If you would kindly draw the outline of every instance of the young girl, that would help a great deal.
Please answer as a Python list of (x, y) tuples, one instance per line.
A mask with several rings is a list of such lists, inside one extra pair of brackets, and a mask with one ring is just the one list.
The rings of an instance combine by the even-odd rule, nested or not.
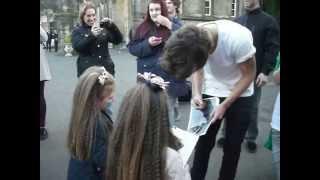
[(176, 138), (171, 132), (169, 128), (169, 119), (167, 103), (167, 96), (164, 90), (166, 83), (158, 76), (149, 74), (144, 76), (140, 75), (138, 79), (138, 84), (127, 92), (120, 107), (117, 120), (117, 124), (110, 138), (106, 175), (108, 180), (169, 180), (174, 179), (189, 180), (190, 176), (189, 172), (184, 166), (181, 158), (177, 151), (179, 143)]
[(69, 162), (68, 175), (68, 180), (100, 180), (104, 179), (104, 171), (106, 162), (107, 140), (112, 129), (112, 120), (104, 111), (106, 104), (112, 100), (115, 86), (114, 79), (112, 75), (106, 71), (104, 67), (93, 66), (89, 68), (81, 75), (75, 90), (73, 100), (73, 105), (67, 142), (67, 146), (71, 155), (71, 158)]

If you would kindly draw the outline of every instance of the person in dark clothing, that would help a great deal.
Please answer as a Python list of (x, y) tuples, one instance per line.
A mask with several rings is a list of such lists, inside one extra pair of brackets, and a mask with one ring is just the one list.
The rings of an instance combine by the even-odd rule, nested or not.
[[(235, 23), (236, 22), (248, 28), (252, 33), (254, 46), (256, 47), (256, 76), (254, 85), (253, 104), (250, 116), (250, 124), (245, 138), (246, 140), (246, 147), (248, 152), (252, 153), (256, 152), (257, 148), (256, 140), (258, 135), (258, 108), (260, 101), (261, 93), (261, 89), (266, 83), (268, 79), (268, 75), (272, 70), (274, 66), (276, 57), (279, 51), (280, 47), (280, 33), (279, 26), (275, 18), (263, 11), (260, 6), (259, 0), (245, 0), (245, 8), (247, 12), (246, 14), (235, 19)], [(225, 126), (229, 126), (225, 123), (221, 133), (222, 137), (217, 142), (220, 147), (224, 147), (223, 146), (225, 138)]]
[(72, 33), (72, 46), (79, 54), (77, 61), (77, 75), (78, 77), (89, 67), (96, 65), (105, 67), (107, 71), (113, 75), (115, 75), (114, 64), (110, 56), (108, 48), (108, 43), (119, 44), (123, 41), (123, 37), (120, 31), (113, 21), (108, 18), (103, 18), (98, 24), (96, 17), (95, 12), (95, 6), (91, 3), (86, 3), (81, 11), (80, 16), (81, 25), (75, 29)]
[(52, 34), (52, 40), (54, 40), (54, 47), (56, 53), (58, 50), (58, 34), (56, 30), (54, 30)]
[(71, 156), (69, 162), (67, 174), (67, 180), (105, 180), (105, 173), (108, 145), (108, 138), (113, 128), (113, 123), (111, 117), (104, 111), (107, 103), (113, 99), (115, 83), (113, 76), (106, 71), (104, 67), (92, 66), (85, 71), (80, 77), (73, 95), (73, 104), (67, 140), (67, 147)]
[(49, 51), (51, 51), (51, 38), (52, 40), (51, 33), (49, 32), (47, 32), (48, 40), (47, 38), (46, 45), (46, 49)]

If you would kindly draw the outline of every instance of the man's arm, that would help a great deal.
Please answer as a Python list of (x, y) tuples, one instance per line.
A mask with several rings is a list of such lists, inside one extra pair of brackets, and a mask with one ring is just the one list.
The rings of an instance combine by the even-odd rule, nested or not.
[(202, 107), (203, 109), (202, 92), (202, 87), (204, 75), (204, 71), (203, 68), (202, 68), (192, 74), (191, 78), (192, 84), (192, 96), (193, 98), (192, 103), (197, 107), (201, 109)]
[(254, 79), (255, 78), (256, 70), (256, 64), (255, 57), (253, 57), (239, 64), (241, 73), (242, 75), (241, 79), (238, 81), (232, 90), (230, 96), (225, 99), (217, 108), (214, 113), (214, 116), (212, 120), (214, 121), (217, 119), (222, 119), (226, 110), (233, 104), (233, 102), (237, 100), (241, 95), (249, 86)]

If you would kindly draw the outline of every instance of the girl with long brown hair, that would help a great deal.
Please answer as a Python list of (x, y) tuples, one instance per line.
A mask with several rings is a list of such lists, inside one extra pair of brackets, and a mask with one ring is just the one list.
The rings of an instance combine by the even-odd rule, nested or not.
[(108, 152), (106, 175), (106, 180), (166, 180), (177, 179), (186, 180), (190, 179), (190, 175), (188, 171), (184, 166), (181, 157), (177, 151), (179, 143), (177, 139), (171, 132), (169, 126), (169, 119), (167, 103), (167, 93), (163, 90), (164, 86), (163, 79), (158, 76), (152, 76), (152, 78), (141, 78), (147, 76), (141, 76), (138, 80), (138, 84), (132, 88), (126, 93), (119, 110), (118, 116), (114, 130), (110, 138), (110, 142)]
[(69, 163), (68, 174), (68, 180), (100, 180), (104, 179), (104, 172), (106, 161), (106, 152), (108, 141), (107, 141), (113, 125), (112, 121), (108, 114), (104, 111), (106, 104), (110, 102), (113, 98), (113, 94), (115, 86), (114, 79), (112, 75), (106, 71), (104, 67), (92, 66), (87, 69), (80, 77), (74, 92), (71, 119), (67, 141), (67, 147), (71, 156)]

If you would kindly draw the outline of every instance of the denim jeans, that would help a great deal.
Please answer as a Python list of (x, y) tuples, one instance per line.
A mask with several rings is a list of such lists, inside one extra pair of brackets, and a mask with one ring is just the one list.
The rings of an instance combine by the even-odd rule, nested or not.
[(277, 130), (272, 128), (271, 130), (272, 142), (272, 155), (273, 165), (276, 173), (277, 179), (278, 180), (280, 180), (280, 131)]
[[(235, 176), (240, 155), (241, 149), (241, 145), (250, 122), (249, 116), (252, 105), (252, 97), (239, 97), (227, 110), (224, 116), (227, 123), (226, 130), (226, 137), (223, 149), (224, 155), (223, 153), (222, 163), (219, 175), (219, 180), (233, 180)], [(221, 124), (221, 120), (218, 120), (210, 126), (206, 134), (200, 137), (196, 146), (193, 164), (191, 171), (192, 180), (204, 180), (207, 170), (211, 151), (214, 147), (217, 134)], [(220, 98), (221, 103), (225, 98)]]

